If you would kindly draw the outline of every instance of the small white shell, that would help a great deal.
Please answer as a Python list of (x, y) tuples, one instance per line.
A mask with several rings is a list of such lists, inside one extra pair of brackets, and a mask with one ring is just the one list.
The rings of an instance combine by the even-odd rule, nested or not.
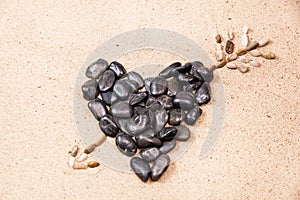
[(262, 47), (268, 44), (269, 40), (268, 38), (265, 38), (258, 41), (259, 44), (257, 45), (260, 47)]
[(249, 62), (250, 65), (254, 67), (260, 67), (260, 63), (257, 61), (253, 60)]
[(75, 163), (75, 157), (71, 156), (69, 160), (68, 164), (72, 169), (74, 167)]
[(102, 135), (101, 138), (93, 144), (97, 145), (95, 146), (100, 146), (106, 139), (106, 137), (103, 133), (103, 137)]
[(216, 60), (220, 62), (221, 61), (223, 60), (224, 56), (224, 52), (222, 51), (222, 47), (220, 43), (217, 43), (216, 48)]
[(238, 69), (241, 73), (245, 73), (249, 71), (249, 67), (248, 67), (244, 65), (243, 65), (239, 67), (238, 68)]
[(241, 37), (241, 43), (242, 47), (246, 47), (248, 44), (248, 40), (249, 42), (248, 36), (246, 34), (242, 34)]
[(79, 148), (78, 145), (74, 145), (70, 151), (69, 152), (71, 156), (76, 157), (78, 153)]
[(216, 46), (216, 51), (221, 51), (222, 49), (222, 47), (220, 43), (217, 43)]
[(262, 53), (258, 50), (257, 49), (250, 51), (249, 54), (254, 57), (258, 57), (262, 55)]
[(76, 158), (77, 163), (78, 162), (82, 162), (85, 161), (88, 157), (89, 156), (85, 153), (81, 153), (83, 154), (80, 154), (80, 156)]
[(237, 69), (237, 65), (234, 63), (227, 63), (226, 67), (230, 69)]

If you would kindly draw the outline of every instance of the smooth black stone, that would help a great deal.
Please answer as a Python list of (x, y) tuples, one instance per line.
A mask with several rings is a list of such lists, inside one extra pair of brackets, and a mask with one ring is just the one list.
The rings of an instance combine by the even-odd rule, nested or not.
[(161, 140), (155, 137), (148, 136), (143, 134), (142, 134), (140, 135), (135, 138), (136, 140), (137, 146), (140, 148), (157, 147), (160, 147), (162, 144)]
[(171, 125), (176, 126), (180, 124), (184, 119), (185, 118), (185, 114), (184, 111), (178, 108), (176, 109), (174, 109), (169, 112), (169, 118), (168, 123)]
[(120, 130), (114, 120), (112, 116), (110, 115), (107, 115), (103, 116), (99, 122), (99, 124), (100, 128), (105, 135), (109, 137), (115, 137)]
[(177, 78), (173, 77), (167, 80), (168, 84), (168, 88), (167, 95), (170, 96), (176, 96), (178, 93), (179, 92), (183, 90), (183, 84), (179, 82), (179, 80)]
[(114, 60), (111, 64), (110, 62), (109, 69), (113, 71), (117, 78), (121, 78), (126, 72), (126, 70), (123, 65), (115, 61)]
[(192, 62), (192, 67), (190, 73), (190, 74), (195, 76), (196, 77), (200, 79), (202, 78), (205, 82), (211, 82), (214, 76), (213, 75), (213, 71), (209, 70), (206, 66), (205, 68), (202, 63), (198, 61), (193, 62), (196, 64), (193, 64)]
[(118, 118), (131, 118), (131, 117), (133, 113), (133, 111), (132, 106), (130, 106), (128, 101), (120, 101), (118, 102), (117, 102), (111, 105), (111, 110), (110, 110), (113, 116), (113, 117)]
[(157, 147), (154, 147), (150, 148), (146, 148), (141, 150), (140, 152), (140, 156), (145, 160), (148, 162), (151, 162), (155, 160), (160, 155), (160, 151)]
[(188, 74), (179, 74), (178, 76), (178, 80), (184, 83), (190, 83), (199, 81), (200, 80), (196, 77), (192, 75)]
[(168, 120), (169, 116), (165, 109), (164, 108), (160, 108), (162, 109), (157, 110), (154, 112), (155, 118), (155, 123), (153, 124), (153, 128), (156, 133), (157, 133), (163, 129), (163, 128), (166, 124)]
[(151, 172), (149, 164), (143, 159), (138, 157), (134, 157), (130, 160), (130, 164), (131, 168), (138, 177), (144, 182), (145, 182), (149, 179), (150, 173)]
[(159, 148), (159, 151), (163, 154), (165, 154), (171, 151), (176, 145), (176, 140), (174, 139), (170, 141), (167, 141), (163, 142), (162, 146)]
[(113, 88), (113, 93), (115, 93), (118, 99), (123, 100), (127, 99), (131, 93), (130, 87), (125, 81), (119, 80), (115, 83), (115, 84)]
[(173, 101), (174, 108), (175, 107), (180, 108), (184, 110), (189, 110), (193, 108), (194, 107), (195, 99), (194, 94), (190, 92), (184, 91), (180, 91), (175, 97)]
[(186, 127), (187, 126), (181, 125), (176, 127), (177, 129), (177, 133), (175, 137), (176, 140), (181, 141), (187, 141), (190, 137), (190, 130)]
[(154, 96), (165, 94), (163, 93), (167, 92), (167, 90), (168, 84), (165, 78), (161, 77), (154, 77), (156, 78), (152, 79), (150, 86), (150, 91), (152, 95), (156, 95)]
[(155, 161), (152, 166), (151, 170), (151, 174), (150, 176), (153, 181), (158, 181), (159, 179), (167, 169), (170, 163), (170, 157), (166, 154), (161, 154)]
[(101, 75), (99, 79), (98, 84), (100, 91), (104, 91), (104, 92), (108, 90), (113, 87), (113, 86), (115, 82), (115, 77), (116, 79), (114, 72), (110, 70), (105, 71), (102, 75)]
[(162, 96), (159, 96), (156, 98), (159, 103), (167, 110), (171, 110), (169, 109), (173, 108), (173, 98), (169, 96), (165, 95), (160, 95)]
[(164, 69), (159, 73), (159, 76), (166, 78), (169, 78), (176, 75), (178, 72), (177, 73), (176, 68), (180, 67), (181, 65), (181, 63), (180, 62), (176, 62), (174, 63), (173, 63)]
[(82, 85), (81, 89), (83, 94), (84, 99), (88, 100), (89, 101), (95, 99), (99, 95), (99, 91), (97, 81), (94, 79), (92, 79), (87, 81)]
[(137, 107), (134, 107), (134, 112), (132, 118), (134, 122), (138, 125), (145, 126), (149, 126), (154, 119), (154, 115), (153, 115), (152, 111), (144, 107), (139, 106), (135, 106)]
[(193, 65), (189, 62), (185, 64), (180, 66), (176, 67), (176, 71), (178, 71), (180, 73), (186, 73), (190, 72), (192, 66)]
[(195, 94), (196, 101), (199, 105), (206, 104), (210, 101), (211, 97), (210, 99), (210, 94), (209, 87), (208, 83), (203, 83), (200, 88), (199, 88)]
[(155, 133), (154, 129), (149, 129), (145, 131), (141, 134), (141, 135), (145, 137), (154, 137), (156, 135), (156, 131)]
[(129, 80), (132, 80), (138, 83), (138, 88), (140, 89), (144, 87), (144, 80), (141, 75), (136, 72), (132, 71), (131, 71), (126, 74), (126, 75)]
[(133, 92), (137, 92), (139, 88), (139, 85), (136, 81), (132, 80), (124, 79), (121, 81), (124, 81), (130, 88), (130, 90), (133, 94)]
[(149, 77), (145, 79), (144, 80), (145, 86), (145, 90), (150, 94), (151, 93), (150, 90), (151, 81), (152, 81), (154, 77)]
[(101, 95), (102, 100), (108, 105), (110, 106), (112, 103), (112, 96), (113, 92), (109, 91), (105, 91), (107, 92), (102, 92), (100, 93)]
[(201, 68), (204, 67), (203, 63), (199, 61), (195, 61), (190, 64), (192, 64), (190, 72), (191, 76), (192, 75)]
[(149, 95), (147, 100), (146, 103), (146, 108), (150, 108), (151, 107), (155, 104), (159, 104), (156, 98), (154, 97)]
[(132, 138), (132, 137), (124, 133), (118, 133), (115, 140), (118, 148), (124, 155), (129, 156), (133, 156), (137, 151), (137, 146), (135, 142)]
[(188, 125), (194, 125), (199, 118), (202, 112), (202, 111), (199, 106), (195, 106), (194, 108), (189, 111), (188, 112), (186, 116), (185, 121)]
[(138, 93), (135, 93), (131, 95), (130, 100), (130, 105), (134, 106), (134, 105), (138, 104), (143, 101), (148, 97), (148, 93), (146, 92), (142, 92)]
[(98, 79), (100, 75), (106, 71), (108, 67), (108, 64), (106, 60), (102, 59), (98, 59), (97, 61), (88, 66), (86, 72), (86, 76), (89, 78)]
[(88, 103), (88, 107), (94, 116), (98, 121), (104, 116), (109, 113), (108, 112), (108, 111), (104, 102), (104, 101), (101, 100), (97, 98), (93, 100)]
[(164, 127), (161, 131), (156, 134), (156, 137), (160, 139), (162, 141), (169, 141), (173, 139), (175, 138), (173, 137), (175, 137), (177, 133), (177, 129), (174, 127)]

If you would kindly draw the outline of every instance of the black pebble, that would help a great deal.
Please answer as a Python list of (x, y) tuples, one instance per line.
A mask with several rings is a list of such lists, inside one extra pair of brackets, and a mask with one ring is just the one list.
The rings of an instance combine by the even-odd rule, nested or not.
[(167, 169), (170, 163), (170, 157), (166, 154), (161, 154), (155, 161), (152, 166), (151, 171), (151, 176), (150, 176), (153, 181), (155, 181), (159, 180), (159, 179)]
[(94, 116), (98, 121), (104, 116), (108, 113), (108, 111), (104, 102), (101, 100), (97, 98), (93, 100), (88, 103), (88, 107)]
[(111, 137), (115, 137), (118, 132), (120, 131), (113, 118), (111, 115), (107, 115), (103, 116), (99, 122), (100, 129), (102, 130), (105, 135)]
[(101, 76), (100, 76), (98, 84), (100, 91), (105, 91), (109, 90), (113, 86), (115, 82), (115, 77), (116, 79), (114, 72), (110, 70), (105, 71)]
[(174, 127), (164, 127), (161, 131), (157, 133), (156, 137), (163, 141), (169, 141), (173, 139), (176, 135), (177, 133), (177, 129)]
[(165, 109), (164, 108), (160, 108), (162, 109), (157, 110), (154, 112), (155, 118), (155, 123), (153, 125), (154, 131), (157, 132), (161, 131), (163, 127), (164, 127), (168, 120), (169, 116)]
[(165, 154), (171, 151), (176, 145), (176, 140), (174, 139), (170, 141), (167, 141), (163, 142), (162, 146), (159, 148), (159, 151), (163, 154)]
[(187, 126), (181, 125), (176, 127), (177, 129), (177, 133), (175, 137), (176, 140), (181, 141), (187, 141), (190, 137), (190, 130), (186, 127)]
[(173, 77), (167, 80), (168, 84), (168, 88), (167, 95), (170, 96), (176, 96), (179, 92), (183, 90), (183, 84), (181, 84), (177, 78)]
[(150, 91), (152, 95), (156, 95), (155, 96), (164, 94), (167, 90), (168, 84), (165, 78), (161, 77), (154, 77), (156, 78), (152, 79), (150, 86)]
[(118, 118), (131, 118), (132, 114), (133, 114), (133, 110), (131, 106), (130, 106), (128, 101), (120, 101), (118, 102), (117, 102), (111, 105), (111, 110), (110, 110), (113, 116), (113, 117)]
[(201, 78), (206, 82), (211, 82), (214, 76), (213, 75), (213, 71), (209, 70), (206, 66), (205, 68), (202, 63), (198, 61), (196, 61), (192, 63), (192, 67), (190, 73), (192, 75), (193, 75), (199, 79), (201, 79)]
[(133, 157), (130, 161), (130, 165), (135, 174), (144, 182), (145, 182), (149, 179), (150, 173), (150, 167), (148, 163), (143, 159), (138, 157)]
[(115, 84), (113, 88), (113, 93), (115, 93), (118, 99), (123, 100), (127, 99), (131, 93), (130, 87), (125, 81), (119, 80), (115, 83)]
[(115, 61), (114, 61), (109, 65), (109, 69), (113, 71), (118, 79), (122, 77), (126, 72), (126, 70), (123, 65)]
[(82, 86), (81, 91), (82, 89), (83, 96), (85, 99), (89, 101), (95, 99), (99, 94), (99, 90), (97, 85), (97, 81), (94, 79), (93, 79), (86, 81)]
[(181, 66), (181, 63), (180, 62), (176, 62), (174, 63), (173, 63), (164, 69), (159, 73), (159, 76), (166, 78), (168, 78), (176, 75), (176, 73), (178, 73), (176, 69), (177, 68)]
[(146, 148), (141, 150), (140, 152), (140, 156), (145, 160), (148, 162), (151, 162), (155, 160), (160, 154), (160, 150), (156, 147), (151, 147), (153, 148)]
[(99, 76), (108, 68), (108, 62), (103, 59), (98, 59), (98, 60), (87, 67), (86, 74), (87, 77), (90, 78), (96, 79), (100, 77)]
[(156, 98), (159, 103), (167, 110), (171, 110), (169, 109), (173, 108), (173, 98), (169, 96), (165, 95), (160, 95), (162, 96), (159, 96)]
[(137, 146), (135, 142), (132, 138), (132, 137), (124, 133), (118, 133), (116, 137), (116, 144), (118, 148), (124, 155), (129, 156), (133, 156), (137, 151)]
[(171, 125), (176, 126), (180, 124), (184, 119), (185, 118), (185, 114), (184, 111), (180, 110), (182, 109), (176, 108), (178, 109), (174, 109), (169, 112), (169, 118), (168, 123)]
[(208, 103), (210, 100), (209, 87), (208, 83), (203, 83), (200, 88), (199, 88), (195, 94), (196, 102), (200, 105)]
[(135, 138), (136, 140), (137, 145), (139, 148), (156, 147), (160, 147), (162, 144), (161, 140), (155, 137), (148, 136), (143, 134), (140, 135)]
[(139, 85), (136, 81), (127, 79), (123, 79), (122, 81), (124, 81), (130, 88), (130, 90), (133, 94), (133, 92), (137, 92), (138, 91)]
[(102, 92), (100, 93), (103, 101), (108, 105), (110, 106), (112, 103), (112, 94), (114, 94), (110, 91), (105, 91), (107, 92)]
[(136, 72), (132, 71), (131, 71), (126, 74), (126, 75), (129, 80), (132, 80), (138, 83), (138, 88), (140, 89), (144, 87), (144, 80), (141, 75)]
[(184, 110), (191, 110), (189, 109), (193, 108), (195, 102), (195, 98), (193, 93), (185, 91), (182, 91), (178, 93), (175, 97), (173, 101), (173, 103), (175, 107), (180, 108)]
[(130, 105), (134, 106), (134, 105), (138, 104), (147, 98), (148, 94), (147, 92), (141, 92), (139, 93), (135, 93), (131, 95), (130, 100)]
[(199, 106), (196, 106), (188, 112), (186, 116), (185, 121), (188, 125), (194, 125), (200, 116), (202, 112), (202, 111)]

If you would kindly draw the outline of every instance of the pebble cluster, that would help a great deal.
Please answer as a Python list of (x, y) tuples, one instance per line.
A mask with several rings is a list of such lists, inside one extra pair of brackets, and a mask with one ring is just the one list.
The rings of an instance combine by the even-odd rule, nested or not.
[[(235, 44), (233, 43), (234, 35), (232, 31), (229, 31), (228, 36), (228, 40), (226, 41), (225, 50), (222, 44), (223, 37), (218, 33), (215, 38), (216, 40), (216, 59), (219, 63), (215, 65), (215, 68), (221, 68), (225, 66), (229, 69), (238, 69), (241, 73), (245, 73), (250, 70), (250, 66), (254, 67), (258, 67), (262, 65), (256, 60), (253, 60), (253, 57), (261, 57), (267, 59), (275, 59), (275, 54), (271, 52), (262, 52), (256, 48), (263, 47), (269, 43), (269, 39), (264, 39), (257, 41), (251, 41), (248, 35), (249, 29), (246, 25), (242, 30), (241, 41), (241, 46), (243, 47), (234, 52)], [(247, 56), (248, 52), (252, 57)]]
[[(170, 158), (167, 153), (171, 151), (176, 145), (177, 141), (187, 141), (190, 137), (190, 132), (187, 126), (183, 125), (182, 122), (188, 125), (194, 125), (199, 118), (202, 112), (200, 106), (210, 101), (210, 83), (213, 78), (213, 72), (204, 66), (201, 61), (190, 62), (183, 65), (178, 62), (173, 63), (161, 71), (157, 77), (151, 77), (143, 79), (141, 75), (133, 71), (127, 72), (123, 65), (115, 61), (109, 63), (101, 58), (87, 67), (86, 76), (91, 79), (87, 81), (82, 85), (83, 96), (88, 102), (88, 108), (98, 122), (101, 130), (108, 137), (115, 138), (115, 142), (117, 147), (121, 153), (132, 158), (130, 162), (131, 168), (140, 179), (145, 182), (150, 178), (154, 181), (157, 181), (167, 169), (170, 163)], [(92, 149), (88, 150), (88, 146), (85, 152), (86, 154), (90, 153), (96, 146), (91, 145)]]

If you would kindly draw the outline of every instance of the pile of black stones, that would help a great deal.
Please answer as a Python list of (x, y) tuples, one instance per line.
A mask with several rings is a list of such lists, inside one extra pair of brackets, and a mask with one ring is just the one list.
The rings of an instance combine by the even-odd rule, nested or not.
[[(132, 157), (130, 163), (131, 168), (140, 179), (145, 182), (150, 178), (154, 181), (157, 181), (167, 169), (170, 163), (170, 158), (167, 154), (176, 146), (176, 141), (187, 141), (190, 137), (190, 132), (187, 126), (180, 124), (183, 122), (188, 125), (194, 125), (199, 118), (202, 112), (200, 106), (210, 101), (210, 87), (209, 85), (213, 78), (213, 72), (207, 68), (200, 61), (190, 62), (183, 65), (179, 62), (173, 63), (161, 71), (157, 77), (152, 77), (143, 79), (141, 75), (134, 71), (127, 72), (123, 65), (115, 61), (109, 63), (103, 59), (99, 59), (87, 67), (86, 76), (90, 79), (82, 85), (83, 96), (88, 102), (88, 107), (94, 116), (99, 122), (100, 128), (105, 135), (109, 137), (115, 138), (116, 145), (120, 152), (127, 156)], [(135, 156), (138, 152), (140, 156)]]

